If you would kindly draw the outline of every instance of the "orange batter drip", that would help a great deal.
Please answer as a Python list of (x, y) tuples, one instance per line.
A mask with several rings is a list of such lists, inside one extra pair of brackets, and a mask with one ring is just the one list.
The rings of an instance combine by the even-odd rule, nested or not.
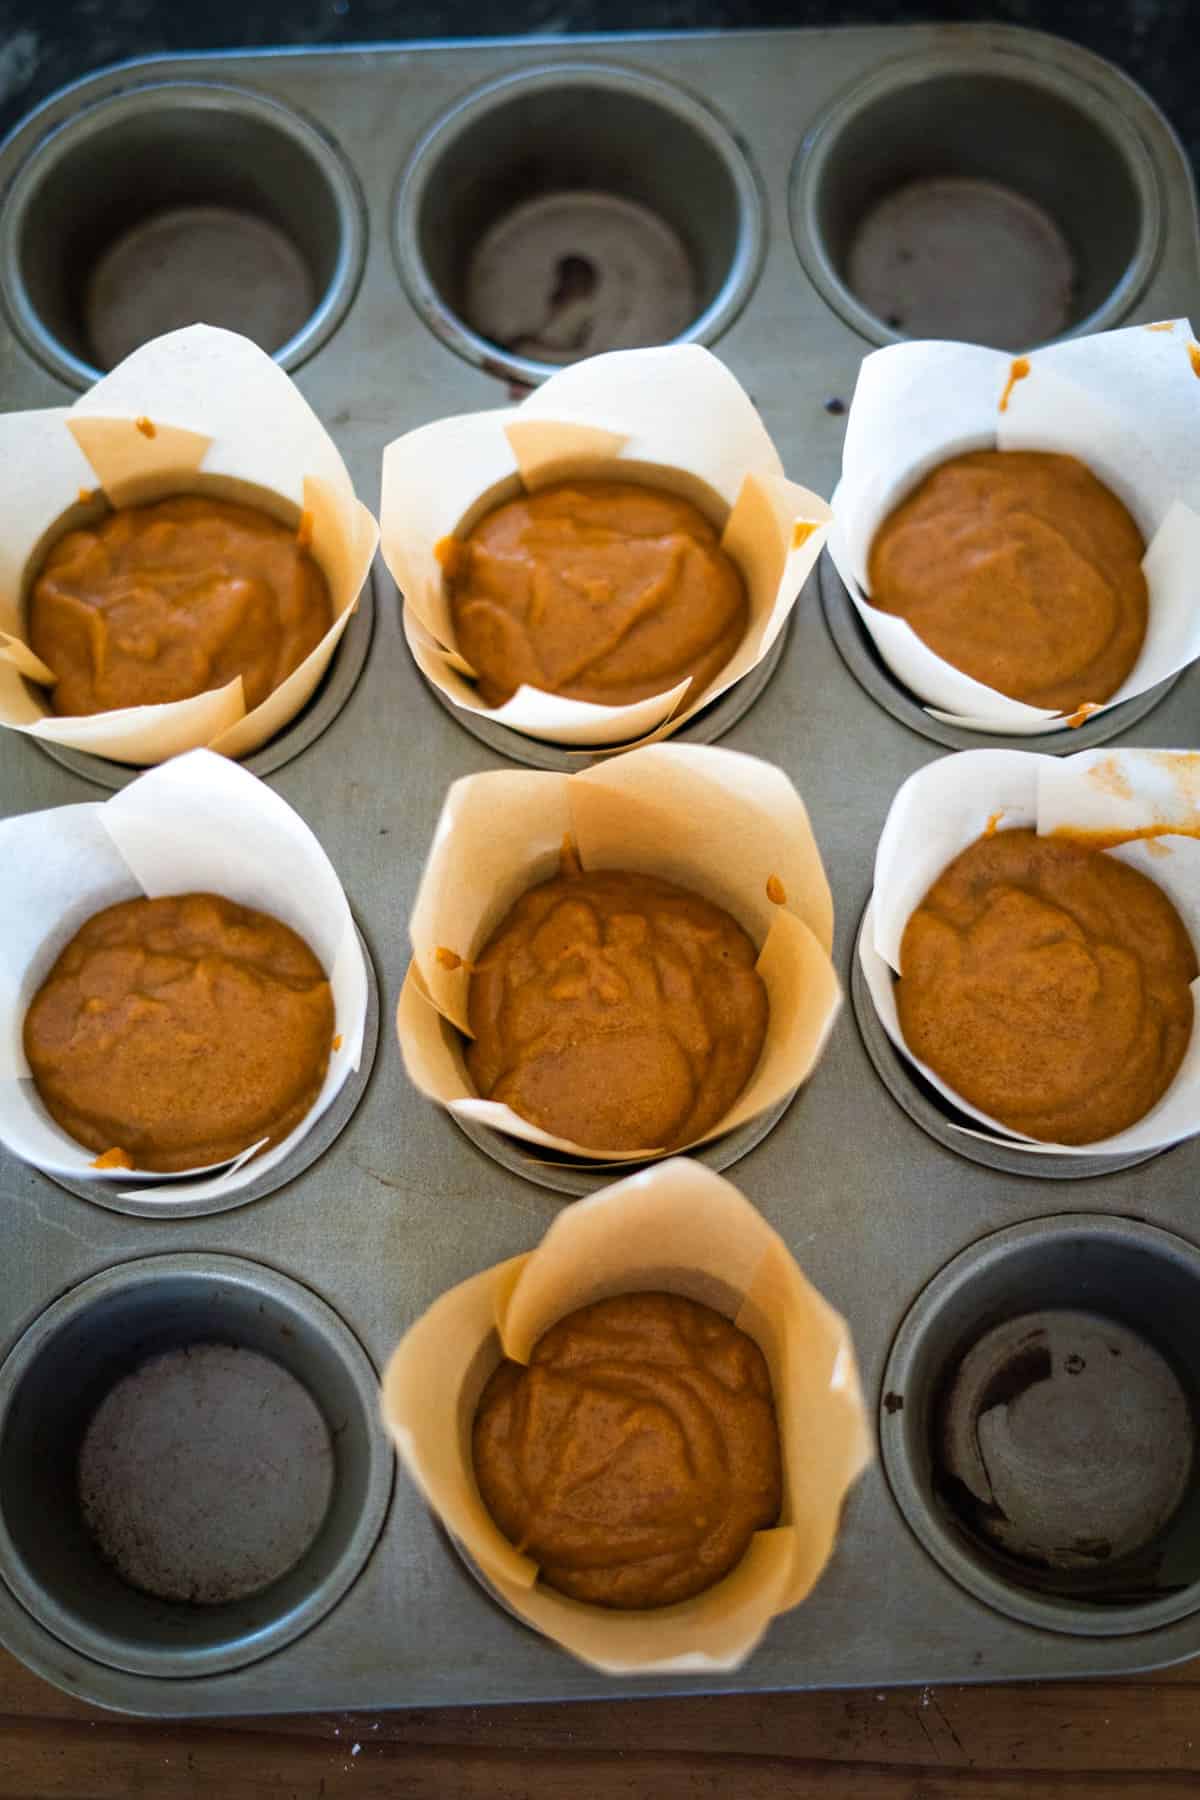
[(473, 1427), (474, 1468), (482, 1498), (506, 1537), (538, 1563), (543, 1583), (578, 1600), (611, 1608), (646, 1609), (681, 1601), (715, 1584), (741, 1560), (755, 1532), (775, 1524), (781, 1503), (780, 1449), (769, 1375), (761, 1350), (748, 1336), (707, 1306), (667, 1293), (640, 1293), (600, 1301), (568, 1315), (539, 1339), (528, 1367), (505, 1360), (484, 1389)]
[(130, 1156), (125, 1150), (118, 1146), (114, 1146), (103, 1154), (94, 1159), (90, 1166), (99, 1170), (105, 1170), (117, 1168), (126, 1169), (132, 1169), (134, 1165)]
[(93, 915), (67, 945), (32, 1001), (24, 1023), (24, 1048), (38, 1092), (52, 1118), (77, 1142), (103, 1153), (118, 1145), (136, 1168), (175, 1173), (232, 1158), (261, 1138), (278, 1143), (305, 1117), (321, 1091), (335, 1023), (331, 990), (320, 964), (300, 936), (270, 916), (207, 893), (123, 902)]
[(552, 486), (502, 505), (483, 519), (464, 541), (444, 540), (440, 550), (458, 647), (477, 674), (480, 696), (488, 706), (500, 706), (523, 684), (582, 701), (618, 706), (658, 694), (691, 677), (688, 701), (713, 682), (745, 636), (749, 608), (741, 574), (720, 546), (717, 532), (694, 506), (675, 495), (628, 483), (597, 481)]
[(1153, 1108), (1174, 1079), (1192, 1032), (1193, 1006), (1189, 985), (1197, 974), (1197, 956), (1183, 923), (1164, 891), (1139, 871), (1082, 844), (1017, 828), (976, 840), (945, 869), (909, 920), (902, 940), (896, 993), (901, 1029), (911, 1050), (967, 1101), (1013, 1130), (1037, 1139), (1068, 1144), (1090, 1144), (1124, 1130)]
[(1014, 390), (1017, 384), (1031, 374), (1031, 366), (1027, 357), (1019, 357), (1012, 360), (1008, 377), (999, 402), (998, 410), (1002, 413), (1006, 412)]
[(702, 1135), (724, 1117), (756, 1068), (765, 1035), (768, 1005), (751, 940), (727, 913), (696, 895), (653, 877), (617, 871), (563, 874), (523, 894), (475, 963), (469, 990), (468, 1070), (480, 1095), (503, 1103), (540, 1128), (595, 1150), (673, 1149)]
[(325, 577), (292, 531), (260, 509), (194, 496), (182, 496), (113, 512), (96, 525), (68, 532), (49, 552), (31, 592), (29, 610), (30, 645), (58, 678), (49, 698), (56, 714), (74, 716), (184, 699), (220, 687), (242, 675), (247, 709), (259, 705), (302, 662), (328, 630), (333, 612)]
[(872, 543), (868, 569), (871, 603), (883, 611), (902, 617), (936, 654), (974, 679), (1026, 704), (1068, 712), (1111, 697), (1137, 661), (1146, 631), (1149, 596), (1141, 565), (1145, 542), (1125, 507), (1084, 465), (1071, 456), (1029, 451), (982, 451), (954, 458), (934, 470), (883, 522)]

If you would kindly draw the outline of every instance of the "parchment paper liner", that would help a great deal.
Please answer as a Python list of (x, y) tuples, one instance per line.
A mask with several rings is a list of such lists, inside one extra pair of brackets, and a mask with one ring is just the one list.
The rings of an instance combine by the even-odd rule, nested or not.
[[(531, 736), (574, 747), (628, 744), (671, 732), (750, 671), (771, 650), (822, 548), (831, 515), (823, 499), (785, 479), (782, 462), (754, 406), (735, 378), (711, 353), (694, 344), (600, 354), (558, 372), (518, 406), (440, 420), (393, 441), (384, 452), (381, 519), (383, 557), (404, 596), (404, 631), (421, 672), (456, 706)], [(519, 494), (565, 479), (634, 480), (683, 494), (722, 529), (722, 543), (747, 580), (751, 619), (745, 638), (716, 681), (686, 708), (680, 704), (689, 682), (630, 706), (606, 706), (570, 700), (524, 685), (499, 709), (483, 705), (471, 678), (474, 672), (458, 651), (435, 544), (447, 536), (465, 534), (486, 512)]]
[[(93, 914), (124, 899), (210, 891), (271, 914), (303, 936), (332, 982), (337, 1038), (322, 1088), (312, 1109), (288, 1137), (248, 1162), (249, 1151), (188, 1191), (197, 1199), (235, 1191), (257, 1180), (290, 1153), (329, 1107), (360, 1060), (367, 1003), (366, 969), (345, 894), (332, 866), (310, 828), (276, 793), (245, 770), (206, 750), (198, 749), (147, 773), (104, 802), (91, 802), (23, 815), (0, 822), (0, 859), (7, 873), (0, 890), (0, 1139), (13, 1153), (47, 1173), (100, 1182), (129, 1182), (131, 1170), (94, 1168), (96, 1152), (80, 1145), (55, 1123), (38, 1098), (23, 1051), (23, 1024), (29, 1003), (67, 942)], [(149, 1177), (172, 1186), (136, 1186), (136, 1198), (173, 1197), (173, 1183), (207, 1171)]]
[[(544, 1132), (507, 1107), (478, 1097), (463, 1060), (471, 963), (522, 892), (557, 873), (564, 836), (574, 842), (584, 869), (614, 868), (655, 875), (689, 889), (729, 911), (760, 948), (756, 965), (768, 991), (769, 1015), (763, 1051), (755, 1072), (731, 1109), (698, 1143), (732, 1130), (795, 1091), (816, 1065), (842, 999), (831, 960), (833, 901), (803, 801), (782, 771), (747, 755), (716, 748), (661, 744), (641, 748), (572, 775), (511, 770), (480, 774), (453, 783), (443, 807), (409, 922), (414, 954), (397, 1007), (397, 1029), (408, 1075), (421, 1091), (457, 1115), (542, 1146), (602, 1163), (641, 1160), (662, 1150), (602, 1151)], [(782, 883), (787, 902), (772, 903), (765, 890), (772, 875)], [(463, 959), (462, 967), (445, 968), (438, 950), (450, 950)]]
[(893, 988), (901, 941), (909, 918), (939, 874), (959, 852), (990, 829), (1036, 826), (1040, 833), (1130, 834), (1132, 841), (1104, 851), (1153, 879), (1172, 901), (1200, 954), (1200, 754), (1138, 749), (1103, 749), (1059, 757), (1013, 750), (965, 751), (931, 763), (904, 782), (891, 805), (876, 856), (874, 893), (860, 937), (860, 960), (877, 1015), (894, 1045), (944, 1097), (985, 1128), (968, 1134), (1027, 1148), (1034, 1155), (1128, 1156), (1160, 1149), (1200, 1131), (1200, 979), (1191, 985), (1197, 1017), (1183, 1063), (1159, 1103), (1128, 1129), (1092, 1144), (1067, 1146), (1029, 1139), (971, 1105), (908, 1049), (901, 1031)]
[[(357, 603), (379, 536), (374, 518), (356, 498), (345, 465), (325, 430), (290, 378), (257, 345), (232, 332), (198, 324), (157, 338), (136, 351), (68, 408), (0, 415), (0, 465), (4, 470), (4, 495), (0, 510), (0, 725), (128, 764), (154, 764), (187, 749), (206, 745), (229, 757), (243, 757), (270, 739), (301, 710), (324, 673)], [(51, 543), (62, 533), (104, 515), (104, 499), (115, 507), (140, 504), (185, 491), (262, 507), (295, 528), (306, 513), (311, 524), (310, 551), (326, 575), (335, 619), (316, 648), (260, 705), (246, 712), (241, 678), (187, 700), (74, 717), (52, 715), (39, 685), (54, 678), (23, 640), (23, 611), (29, 585)]]
[[(1146, 691), (1180, 671), (1200, 654), (1200, 360), (1186, 319), (1057, 342), (1015, 360), (1005, 352), (955, 342), (910, 342), (878, 350), (864, 358), (850, 410), (829, 546), (833, 562), (882, 658), (934, 718), (969, 729), (1017, 735), (1062, 729)], [(939, 463), (970, 450), (1045, 450), (1073, 454), (1127, 505), (1148, 544), (1142, 566), (1150, 589), (1147, 635), (1134, 668), (1110, 699), (1068, 716), (1013, 700), (963, 673), (929, 649), (906, 622), (869, 604), (868, 557), (874, 535), (888, 513)], [(1011, 379), (1023, 364), (1028, 374)]]
[[(736, 1668), (750, 1653), (773, 1617), (799, 1604), (811, 1591), (831, 1555), (843, 1499), (873, 1454), (848, 1326), (808, 1282), (782, 1240), (731, 1183), (688, 1159), (676, 1158), (635, 1174), (560, 1213), (536, 1250), (485, 1271), (447, 1292), (410, 1328), (386, 1367), (382, 1411), (404, 1464), (434, 1512), (504, 1603), (526, 1622), (580, 1659), (608, 1673), (699, 1673)], [(612, 1611), (578, 1602), (536, 1585), (537, 1567), (502, 1535), (479, 1497), (472, 1466), (471, 1426), (482, 1387), (503, 1354), (525, 1363), (538, 1339), (559, 1317), (602, 1297), (647, 1290), (674, 1291), (715, 1307), (758, 1341), (770, 1366), (783, 1458), (783, 1502), (779, 1525), (756, 1534), (742, 1562), (717, 1585), (690, 1600), (648, 1612)]]

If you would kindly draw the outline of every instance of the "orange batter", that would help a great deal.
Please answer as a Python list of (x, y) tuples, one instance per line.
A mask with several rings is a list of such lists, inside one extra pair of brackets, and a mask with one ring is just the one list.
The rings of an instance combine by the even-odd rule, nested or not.
[(124, 1151), (134, 1168), (174, 1173), (230, 1159), (261, 1138), (278, 1143), (308, 1114), (323, 1084), (333, 1035), (334, 1010), (330, 986), (315, 955), (298, 935), (275, 918), (208, 893), (121, 902), (90, 917), (65, 948), (31, 1003), (24, 1024), (24, 1049), (39, 1095), (50, 1114), (72, 1138), (98, 1152)]
[(692, 893), (649, 876), (616, 871), (580, 873), (576, 868), (531, 889), (518, 901), (477, 960), (470, 983), (467, 1066), (478, 1091), (547, 1131), (595, 1150), (671, 1149), (694, 1140), (723, 1118), (758, 1064), (769, 1008), (752, 941), (726, 912)]
[(911, 917), (902, 938), (896, 995), (902, 1032), (910, 1049), (966, 1100), (1010, 1128), (1033, 1138), (1073, 1145), (1097, 1142), (1134, 1124), (1157, 1103), (1174, 1078), (1190, 1040), (1194, 1010), (1189, 985), (1197, 974), (1197, 954), (1174, 906), (1155, 882), (1113, 857), (1069, 840), (1018, 828), (977, 839), (944, 870)]
[(965, 674), (1016, 700), (1065, 713), (1109, 698), (1122, 684), (1139, 656), (1146, 630), (1149, 594), (1141, 566), (1146, 544), (1125, 506), (1083, 464), (1071, 456), (1033, 451), (981, 451), (956, 457), (936, 468), (884, 521), (872, 543), (868, 569), (871, 604), (903, 618), (933, 651)]
[(333, 621), (326, 579), (294, 532), (258, 508), (195, 496), (182, 496), (112, 512), (96, 525), (68, 532), (49, 552), (33, 586), (29, 606), (30, 645), (57, 677), (49, 698), (56, 714), (76, 716), (188, 698), (242, 677), (247, 709), (259, 705), (313, 650)]
[(477, 674), (479, 693), (488, 706), (500, 706), (523, 684), (582, 701), (618, 706), (652, 696), (692, 677), (688, 700), (709, 686), (735, 652), (748, 626), (748, 600), (740, 572), (720, 546), (717, 532), (697, 508), (677, 495), (614, 480), (559, 484), (506, 503), (489, 514), (463, 540), (447, 539), (440, 548), (458, 648)]
[(769, 1374), (759, 1346), (718, 1312), (683, 1297), (664, 1293), (640, 1293), (600, 1301), (566, 1316), (539, 1339), (528, 1366), (502, 1361), (484, 1391), (473, 1426), (474, 1470), (483, 1501), (506, 1536), (539, 1564), (541, 1581), (576, 1600), (613, 1608), (644, 1609), (681, 1601), (713, 1585), (741, 1560), (755, 1532), (776, 1523), (781, 1501), (780, 1449)]

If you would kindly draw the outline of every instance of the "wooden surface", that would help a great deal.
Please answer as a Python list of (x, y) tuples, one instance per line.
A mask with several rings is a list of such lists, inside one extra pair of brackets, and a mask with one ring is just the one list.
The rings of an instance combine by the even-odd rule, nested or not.
[(806, 1795), (875, 1800), (1132, 1800), (1161, 1795), (1200, 1795), (1200, 1661), (1160, 1675), (1106, 1683), (846, 1692), (375, 1714), (336, 1714), (195, 1724), (143, 1724), (100, 1712), (57, 1692), (0, 1652), (0, 1800), (339, 1800), (526, 1800), (777, 1800)]

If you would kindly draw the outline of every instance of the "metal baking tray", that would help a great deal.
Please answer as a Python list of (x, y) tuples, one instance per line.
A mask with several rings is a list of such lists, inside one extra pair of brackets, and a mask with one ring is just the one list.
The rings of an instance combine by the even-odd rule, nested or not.
[[(378, 47), (147, 59), (85, 79), (39, 108), (0, 149), (0, 404), (11, 410), (66, 404), (87, 378), (64, 259), (81, 230), (119, 227), (124, 198), (168, 169), (189, 171), (193, 198), (260, 204), (291, 232), (325, 299), (281, 356), (339, 444), (364, 498), (375, 499), (382, 445), (416, 423), (506, 402), (508, 378), (532, 374), (464, 332), (447, 301), (447, 241), (479, 227), (476, 185), (503, 160), (504, 109), (515, 99), (554, 170), (620, 183), (657, 206), (695, 247), (708, 337), (757, 400), (793, 477), (831, 492), (859, 358), (892, 333), (861, 310), (839, 279), (840, 244), (871, 189), (923, 143), (941, 169), (1009, 180), (1057, 210), (1080, 255), (1075, 323), (1150, 320), (1186, 313), (1200, 279), (1195, 192), (1181, 149), (1162, 115), (1118, 72), (1078, 48), (1014, 28), (925, 26)], [(690, 1680), (604, 1680), (512, 1623), (467, 1573), (405, 1479), (388, 1496), (360, 1425), (363, 1348), (377, 1369), (414, 1316), (456, 1280), (533, 1245), (567, 1198), (469, 1138), (407, 1086), (388, 1022), (407, 959), (406, 914), (447, 783), (518, 753), (553, 764), (555, 753), (471, 733), (426, 690), (402, 642), (396, 589), (377, 566), (373, 614), (348, 639), (311, 712), (255, 765), (315, 829), (343, 879), (380, 981), (381, 1047), (357, 1110), (317, 1161), (251, 1203), (210, 1216), (145, 1218), (97, 1205), (1, 1157), (0, 1387), (26, 1367), (69, 1441), (64, 1401), (90, 1359), (212, 1333), (275, 1354), (353, 1430), (338, 1472), (340, 1543), (274, 1607), (177, 1632), (171, 1657), (119, 1668), (103, 1606), (86, 1648), (74, 1647), (0, 1583), (0, 1640), (48, 1679), (90, 1700), (141, 1714), (177, 1715), (473, 1703), (697, 1690)], [(1200, 1598), (1184, 1579), (1144, 1611), (1114, 1609), (1096, 1628), (1034, 1606), (1013, 1617), (1004, 1581), (984, 1580), (931, 1512), (923, 1446), (930, 1382), (979, 1310), (1101, 1303), (1147, 1323), (1182, 1312), (1194, 1274), (1200, 1142), (1119, 1171), (972, 1162), (848, 1004), (816, 1077), (760, 1141), (747, 1140), (729, 1171), (852, 1325), (886, 1453), (851, 1496), (833, 1563), (806, 1604), (778, 1621), (744, 1669), (704, 1683), (720, 1691), (1117, 1673), (1200, 1652)], [(878, 834), (896, 786), (946, 745), (872, 657), (828, 567), (800, 599), (779, 665), (759, 692), (698, 731), (783, 765), (807, 799), (834, 889), (845, 990)], [(0, 733), (0, 794), (8, 813), (98, 798), (126, 772)], [(1195, 745), (1200, 672), (1192, 668), (1165, 693), (1053, 746), (1072, 749), (1115, 729), (1137, 745)], [(34, 1435), (0, 1479), (0, 1496), (26, 1494), (54, 1445)], [(1180, 1324), (1170, 1352), (1188, 1379), (1200, 1353)], [(62, 1578), (43, 1531), (49, 1581)]]

